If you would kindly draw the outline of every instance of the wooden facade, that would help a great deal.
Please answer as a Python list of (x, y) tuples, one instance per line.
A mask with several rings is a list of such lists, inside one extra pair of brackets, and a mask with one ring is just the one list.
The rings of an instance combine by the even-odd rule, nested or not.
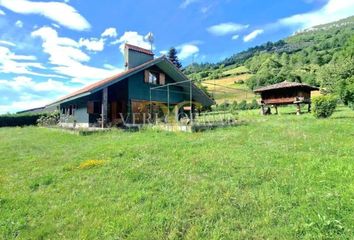
[(299, 115), (301, 111), (300, 104), (308, 104), (308, 109), (310, 112), (311, 106), (311, 91), (320, 90), (316, 87), (307, 84), (301, 83), (291, 82), (285, 81), (280, 83), (260, 88), (255, 90), (254, 92), (260, 94), (261, 98), (262, 113), (264, 114), (269, 113), (269, 106), (274, 106), (277, 114), (277, 106), (282, 105), (296, 104), (297, 108), (297, 112)]

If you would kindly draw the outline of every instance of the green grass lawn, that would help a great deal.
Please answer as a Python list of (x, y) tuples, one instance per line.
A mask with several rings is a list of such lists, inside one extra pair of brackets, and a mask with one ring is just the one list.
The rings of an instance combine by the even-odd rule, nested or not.
[[(257, 111), (241, 112), (238, 117), (247, 122), (240, 126), (198, 133), (171, 133), (148, 130), (134, 133), (116, 131), (86, 136), (79, 136), (56, 130), (32, 127), (0, 129), (0, 238), (5, 239), (306, 239), (354, 239), (354, 112), (342, 107), (329, 119), (317, 120), (308, 114), (297, 116), (288, 114), (293, 108), (280, 109), (281, 116), (259, 116)], [(98, 160), (96, 166), (88, 164), (84, 166), (79, 164), (89, 160)]]

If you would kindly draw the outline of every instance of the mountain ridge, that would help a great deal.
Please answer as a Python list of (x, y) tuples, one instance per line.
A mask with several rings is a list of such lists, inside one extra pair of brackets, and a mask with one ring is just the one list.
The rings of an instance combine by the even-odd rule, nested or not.
[[(281, 53), (285, 52), (289, 54), (299, 51), (307, 47), (317, 44), (317, 42), (311, 44), (311, 41), (309, 41), (312, 35), (322, 31), (332, 31), (336, 29), (340, 31), (347, 28), (351, 28), (354, 29), (354, 14), (353, 16), (329, 23), (315, 26), (304, 30), (296, 32), (294, 35), (290, 36), (275, 42), (268, 42), (231, 55), (231, 56), (219, 62), (215, 63), (197, 63), (191, 64), (184, 69), (184, 70), (187, 75), (199, 72), (204, 70), (208, 68), (218, 68), (222, 65), (226, 66), (235, 65), (240, 65), (244, 64), (247, 60), (256, 54), (264, 52), (273, 53), (271, 52)], [(297, 38), (303, 38), (301, 43)]]

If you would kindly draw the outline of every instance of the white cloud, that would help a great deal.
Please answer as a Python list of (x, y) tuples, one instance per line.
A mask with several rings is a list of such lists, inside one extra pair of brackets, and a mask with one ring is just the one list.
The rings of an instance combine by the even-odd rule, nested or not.
[(25, 76), (18, 76), (11, 80), (0, 80), (0, 88), (10, 87), (13, 90), (19, 91), (32, 90), (36, 92), (55, 92), (64, 93), (75, 90), (77, 88), (75, 87), (67, 86), (62, 82), (49, 79), (47, 81), (41, 82), (37, 82), (32, 80), (32, 78)]
[(2, 10), (0, 8), (0, 17), (2, 15), (6, 15), (6, 13)]
[(49, 62), (55, 66), (50, 69), (57, 73), (71, 77), (73, 82), (78, 82), (83, 84), (87, 84), (105, 78), (122, 71), (122, 69), (116, 68), (112, 69), (95, 67), (83, 64), (90, 60), (90, 56), (89, 56), (81, 50), (79, 48), (81, 44), (70, 38), (59, 37), (57, 32), (55, 29), (48, 27), (43, 27), (31, 33), (33, 37), (38, 37), (42, 39), (43, 43), (42, 42), (43, 51), (49, 55)]
[(27, 109), (30, 109), (42, 107), (46, 105), (52, 101), (49, 99), (35, 99), (27, 98), (27, 99), (16, 101), (13, 102), (9, 104), (4, 105), (0, 105), (0, 114), (4, 114), (9, 112), (12, 113), (13, 113)]
[(23, 22), (19, 20), (17, 22), (16, 20), (15, 26), (21, 28), (23, 27)]
[(12, 52), (9, 48), (1, 46), (0, 47), (0, 72), (4, 73), (25, 74), (48, 77), (62, 77), (60, 76), (51, 74), (47, 74), (35, 72), (34, 73), (33, 68), (38, 69), (45, 69), (45, 67), (40, 63), (36, 62), (36, 59), (37, 60), (35, 56), (27, 55), (18, 55)]
[(178, 57), (180, 60), (184, 60), (192, 56), (197, 54), (199, 51), (199, 47), (193, 44), (188, 43), (177, 47), (177, 50), (179, 50)]
[(85, 47), (87, 50), (97, 52), (103, 51), (105, 46), (105, 41), (106, 43), (107, 38), (115, 38), (118, 36), (117, 31), (115, 28), (111, 27), (112, 28), (108, 28), (101, 34), (101, 38), (94, 38), (86, 39), (82, 38), (78, 41), (80, 47)]
[(264, 32), (264, 30), (262, 29), (259, 29), (255, 30), (249, 34), (245, 36), (244, 36), (243, 40), (245, 41), (243, 42), (248, 42), (254, 39), (258, 36)]
[(214, 35), (218, 36), (222, 36), (239, 32), (249, 27), (249, 25), (244, 25), (236, 23), (229, 22), (227, 23), (223, 23), (212, 26), (208, 28), (207, 27), (207, 31)]
[(125, 43), (128, 43), (142, 48), (149, 49), (151, 48), (150, 43), (147, 41), (145, 36), (139, 34), (139, 33), (131, 31), (127, 31), (129, 32), (126, 32), (117, 40), (111, 43), (111, 44), (115, 45), (116, 44), (120, 44), (120, 50), (122, 53), (123, 55), (124, 51), (124, 47)]
[(59, 29), (60, 29), (60, 26), (58, 24), (52, 23), (51, 25), (56, 28)]
[(198, 0), (183, 0), (180, 6), (181, 8), (185, 8), (194, 3), (200, 1)]
[(232, 38), (232, 40), (237, 40), (239, 37), (239, 35), (233, 35)]
[(61, 25), (74, 30), (85, 30), (90, 29), (90, 25), (86, 19), (78, 13), (76, 9), (66, 3), (60, 2), (34, 2), (27, 0), (1, 0), (0, 5), (14, 12), (22, 14), (36, 14), (41, 15), (54, 21)]
[(354, 15), (354, 0), (329, 0), (327, 4), (322, 7), (321, 9), (306, 13), (301, 14), (297, 14), (286, 18), (280, 19), (275, 25), (280, 25), (294, 27), (298, 29), (302, 29), (309, 28), (313, 26), (327, 23), (339, 20), (340, 19)]
[(107, 69), (115, 70), (116, 68), (116, 67), (110, 64), (104, 64), (103, 67)]
[(44, 52), (50, 55), (49, 59), (52, 64), (57, 65), (65, 65), (78, 62), (86, 62), (90, 60), (90, 57), (79, 49), (79, 44), (75, 40), (68, 38), (59, 37), (57, 31), (50, 27), (43, 27), (31, 33), (32, 37), (38, 37), (42, 39), (43, 43), (42, 45)]
[(8, 41), (2, 40), (0, 40), (0, 45), (5, 45), (13, 47), (17, 45), (13, 43)]
[(210, 5), (208, 6), (203, 7), (199, 10), (204, 14), (208, 13), (212, 6), (213, 5)]
[(81, 38), (79, 41), (79, 45), (80, 47), (84, 47), (88, 50), (90, 51), (99, 52), (104, 50), (104, 39), (100, 38), (102, 39), (93, 38), (89, 39), (85, 39)]
[(168, 51), (169, 50), (163, 50), (159, 52), (161, 55), (167, 55)]
[(77, 86), (69, 86), (63, 82), (50, 79), (43, 81), (34, 81), (32, 78), (25, 76), (20, 75), (10, 80), (0, 80), (0, 95), (3, 95), (2, 99), (6, 101), (6, 105), (0, 105), (0, 114), (8, 112), (14, 112), (22, 110), (45, 106), (47, 104), (53, 101), (53, 98), (59, 97), (61, 95), (77, 90)]
[(101, 35), (101, 37), (109, 37), (114, 38), (118, 36), (116, 28), (110, 27), (112, 28), (107, 28)]

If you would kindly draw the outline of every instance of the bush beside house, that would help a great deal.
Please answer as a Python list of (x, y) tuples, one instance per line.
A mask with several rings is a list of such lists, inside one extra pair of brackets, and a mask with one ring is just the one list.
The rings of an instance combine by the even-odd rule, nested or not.
[(38, 125), (41, 126), (54, 126), (58, 125), (60, 117), (60, 115), (58, 111), (54, 111), (54, 112), (47, 114), (41, 116), (37, 121)]

